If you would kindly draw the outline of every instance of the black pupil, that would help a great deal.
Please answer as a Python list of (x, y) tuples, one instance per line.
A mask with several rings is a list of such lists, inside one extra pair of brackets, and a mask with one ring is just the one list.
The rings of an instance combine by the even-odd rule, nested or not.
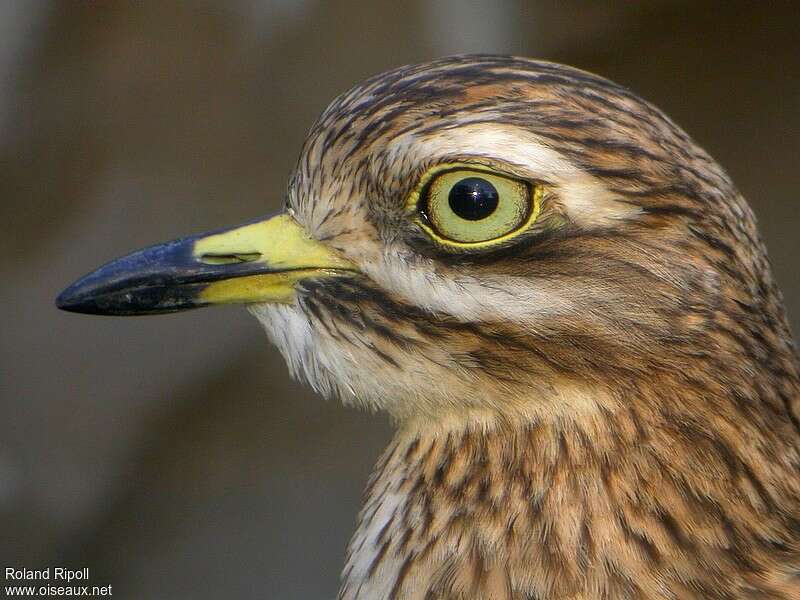
[(497, 190), (489, 181), (476, 177), (470, 177), (458, 181), (451, 189), (448, 196), (449, 205), (455, 214), (464, 219), (474, 221), (483, 219), (491, 215), (497, 208), (499, 199)]

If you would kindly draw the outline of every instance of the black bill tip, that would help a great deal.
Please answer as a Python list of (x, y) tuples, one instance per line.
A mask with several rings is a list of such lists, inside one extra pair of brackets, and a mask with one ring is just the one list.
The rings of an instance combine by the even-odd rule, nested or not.
[(87, 276), (65, 289), (55, 300), (56, 308), (69, 312), (94, 315), (125, 316), (164, 314), (204, 306), (197, 296), (201, 285), (191, 284), (180, 286), (151, 285), (118, 289), (92, 285)]
[(204, 278), (209, 276), (206, 265), (197, 263), (191, 255), (191, 248), (194, 238), (187, 238), (143, 249), (109, 263), (79, 279), (58, 295), (55, 302), (57, 308), (70, 312), (97, 315), (124, 316), (168, 313), (203, 306), (197, 296)]
[(101, 308), (97, 303), (96, 298), (81, 292), (80, 280), (61, 292), (57, 297), (55, 301), (56, 307), (61, 310), (78, 313), (91, 314), (99, 314)]

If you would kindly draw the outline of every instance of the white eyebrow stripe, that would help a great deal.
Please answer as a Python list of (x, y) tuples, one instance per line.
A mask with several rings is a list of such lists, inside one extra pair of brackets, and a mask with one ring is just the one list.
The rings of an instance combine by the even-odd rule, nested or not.
[(428, 135), (421, 135), (412, 131), (396, 138), (387, 144), (386, 151), (398, 159), (413, 156), (420, 162), (440, 158), (449, 160), (460, 155), (472, 157), (481, 156), (514, 164), (523, 168), (528, 176), (550, 182), (553, 186), (568, 215), (576, 224), (587, 227), (599, 226), (620, 219), (629, 218), (641, 213), (641, 208), (623, 201), (604, 185), (602, 181), (583, 170), (549, 146), (543, 138), (522, 128), (504, 124), (483, 122), (464, 125), (450, 129), (440, 129)]

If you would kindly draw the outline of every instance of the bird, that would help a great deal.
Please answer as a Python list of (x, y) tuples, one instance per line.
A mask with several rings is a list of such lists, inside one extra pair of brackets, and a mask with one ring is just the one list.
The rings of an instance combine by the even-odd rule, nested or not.
[(369, 481), (341, 577), (339, 600), (800, 599), (800, 378), (796, 348), (753, 212), (722, 167), (662, 111), (619, 84), (576, 68), (527, 58), (496, 55), (458, 55), (389, 70), (357, 85), (334, 100), (311, 128), (289, 181), (284, 210), (277, 216), (140, 250), (99, 268), (63, 291), (56, 304), (67, 311), (111, 315), (158, 314), (216, 304), (245, 303), (282, 354), (291, 374), (325, 397), (390, 415), (395, 433)]

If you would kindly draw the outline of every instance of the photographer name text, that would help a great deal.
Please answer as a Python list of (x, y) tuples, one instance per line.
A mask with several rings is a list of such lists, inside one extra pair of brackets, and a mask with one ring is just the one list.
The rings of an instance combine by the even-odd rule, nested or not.
[(6, 567), (5, 572), (5, 577), (7, 581), (37, 581), (41, 580), (46, 581), (62, 581), (66, 582), (77, 581), (87, 581), (89, 578), (89, 568), (77, 569), (71, 569), (60, 567), (50, 567), (42, 569), (34, 569)]

